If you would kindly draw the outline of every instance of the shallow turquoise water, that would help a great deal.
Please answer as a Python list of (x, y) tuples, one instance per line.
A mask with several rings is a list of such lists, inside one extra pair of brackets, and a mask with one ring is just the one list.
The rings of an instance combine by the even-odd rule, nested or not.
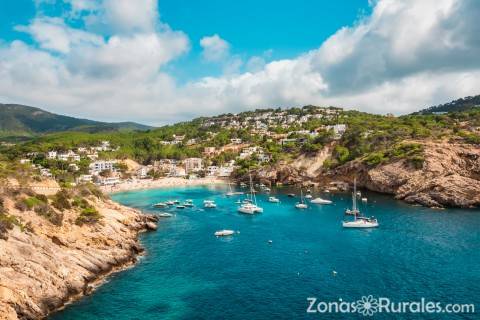
[[(55, 315), (51, 319), (268, 319), (362, 318), (357, 314), (306, 314), (309, 296), (325, 301), (355, 301), (366, 295), (389, 298), (395, 302), (425, 299), (445, 303), (473, 303), (480, 309), (480, 212), (476, 210), (435, 210), (410, 206), (384, 195), (368, 194), (369, 203), (361, 208), (366, 214), (377, 216), (381, 225), (379, 229), (363, 230), (345, 230), (341, 228), (342, 212), (351, 203), (348, 194), (325, 195), (336, 203), (330, 206), (315, 206), (303, 211), (293, 208), (295, 200), (287, 197), (288, 189), (273, 190), (281, 198), (282, 204), (267, 203), (267, 195), (258, 195), (259, 201), (264, 208), (264, 214), (249, 216), (238, 214), (233, 199), (222, 196), (226, 191), (222, 186), (137, 191), (113, 195), (113, 199), (123, 204), (150, 212), (168, 211), (176, 214), (174, 218), (162, 219), (157, 232), (144, 234), (141, 239), (148, 252), (136, 267), (115, 275), (96, 292)], [(200, 208), (157, 210), (151, 208), (152, 203), (170, 199), (192, 199), (200, 206), (204, 199), (215, 199), (218, 209), (205, 210)], [(471, 319), (478, 318), (478, 314), (437, 315), (388, 314), (382, 313), (374, 316), (383, 319)], [(232, 229), (241, 231), (233, 237), (216, 239), (212, 234), (218, 229)]]

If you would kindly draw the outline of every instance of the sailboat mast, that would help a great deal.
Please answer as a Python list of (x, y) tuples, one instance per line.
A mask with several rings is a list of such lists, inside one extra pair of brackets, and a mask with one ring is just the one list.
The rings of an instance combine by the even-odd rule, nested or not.
[(354, 179), (354, 190), (352, 196), (352, 202), (353, 202), (352, 204), (353, 208), (351, 208), (355, 211), (357, 210), (356, 197), (356, 176)]

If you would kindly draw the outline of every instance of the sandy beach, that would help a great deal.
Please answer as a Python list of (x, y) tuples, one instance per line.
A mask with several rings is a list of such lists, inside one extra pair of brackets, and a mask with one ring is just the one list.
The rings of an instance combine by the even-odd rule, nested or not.
[(209, 185), (218, 184), (226, 184), (228, 180), (215, 177), (210, 177), (194, 179), (186, 179), (174, 177), (170, 177), (166, 178), (162, 178), (157, 180), (146, 179), (130, 181), (126, 181), (116, 185), (112, 186), (104, 186), (100, 187), (103, 192), (108, 193), (114, 193), (135, 190), (148, 189), (165, 188), (187, 186)]

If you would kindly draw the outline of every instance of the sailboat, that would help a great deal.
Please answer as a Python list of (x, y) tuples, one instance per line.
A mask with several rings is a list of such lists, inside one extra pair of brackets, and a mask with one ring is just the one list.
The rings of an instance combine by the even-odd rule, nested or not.
[(301, 202), (298, 203), (294, 206), (298, 209), (307, 209), (308, 207), (309, 206), (305, 203), (305, 199), (303, 195), (303, 191), (301, 189)]
[(252, 178), (250, 174), (249, 178), (250, 180), (250, 195), (248, 201), (244, 201), (238, 209), (240, 213), (248, 214), (252, 214), (259, 213), (263, 212), (263, 208), (259, 207), (257, 204), (256, 197), (253, 188)]
[(237, 195), (241, 195), (245, 193), (243, 192), (235, 192), (232, 190), (231, 183), (228, 183), (229, 189), (229, 193), (228, 191), (225, 195), (228, 197), (231, 197)]
[(355, 216), (353, 221), (342, 221), (342, 226), (345, 228), (374, 228), (379, 226), (378, 220), (374, 217), (365, 217), (360, 215), (360, 211), (358, 210), (356, 200), (357, 196), (356, 187), (356, 179), (354, 179), (354, 190), (352, 194), (352, 209), (347, 209), (344, 213)]
[(356, 186), (356, 178), (354, 178), (354, 189), (352, 195), (352, 209), (346, 209), (345, 212), (346, 215), (353, 215), (355, 216), (360, 214), (360, 212), (357, 207), (357, 200), (356, 193), (357, 195)]

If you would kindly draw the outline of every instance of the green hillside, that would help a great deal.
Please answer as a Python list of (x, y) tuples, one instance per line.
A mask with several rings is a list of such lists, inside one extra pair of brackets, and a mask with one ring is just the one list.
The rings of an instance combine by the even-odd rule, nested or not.
[(145, 130), (151, 129), (151, 127), (131, 122), (109, 123), (95, 121), (54, 114), (38, 108), (14, 104), (0, 104), (0, 137), (7, 138), (31, 137), (41, 134), (65, 131), (79, 131), (93, 133), (107, 131), (122, 131)]
[(469, 110), (473, 108), (480, 107), (480, 94), (475, 96), (470, 96), (458, 99), (451, 102), (430, 107), (414, 113), (415, 114), (433, 114), (440, 113), (457, 112), (461, 112)]

